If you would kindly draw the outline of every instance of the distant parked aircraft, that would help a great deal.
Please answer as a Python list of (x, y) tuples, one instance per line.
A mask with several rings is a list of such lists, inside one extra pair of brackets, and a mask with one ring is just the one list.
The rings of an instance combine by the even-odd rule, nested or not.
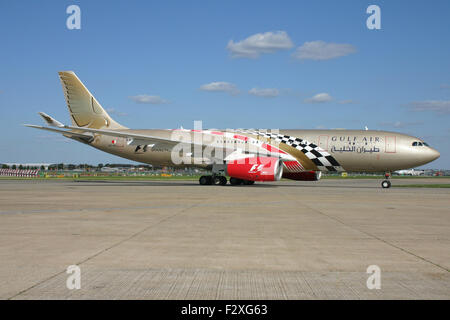
[(122, 171), (121, 169), (113, 167), (103, 167), (99, 170), (102, 172), (118, 172)]
[(417, 176), (424, 175), (424, 170), (419, 170), (412, 169), (408, 170), (398, 170), (393, 173), (395, 173), (399, 175), (406, 175)]

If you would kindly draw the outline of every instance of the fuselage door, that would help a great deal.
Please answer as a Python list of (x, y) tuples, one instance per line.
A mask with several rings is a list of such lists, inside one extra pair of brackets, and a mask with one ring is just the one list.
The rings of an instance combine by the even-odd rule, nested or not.
[(320, 135), (318, 141), (318, 146), (322, 149), (326, 151), (328, 151), (328, 142), (329, 136), (327, 135)]
[(396, 153), (396, 137), (394, 136), (386, 136), (385, 139), (385, 153)]

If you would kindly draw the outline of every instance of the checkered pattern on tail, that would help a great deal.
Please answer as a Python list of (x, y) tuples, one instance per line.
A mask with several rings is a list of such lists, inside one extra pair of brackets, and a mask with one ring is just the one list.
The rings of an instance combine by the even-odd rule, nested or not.
[(335, 158), (327, 152), (316, 145), (305, 140), (296, 137), (268, 132), (265, 132), (241, 129), (240, 132), (266, 137), (274, 140), (280, 143), (284, 143), (301, 151), (315, 164), (320, 171), (331, 171), (329, 172), (345, 171)]

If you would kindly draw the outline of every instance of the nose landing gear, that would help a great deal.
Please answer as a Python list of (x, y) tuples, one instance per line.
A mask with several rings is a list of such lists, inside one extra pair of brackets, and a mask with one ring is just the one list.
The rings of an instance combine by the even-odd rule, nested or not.
[(381, 184), (382, 188), (390, 188), (391, 186), (391, 182), (388, 180), (383, 180)]
[(386, 172), (385, 175), (385, 180), (383, 180), (381, 184), (382, 188), (390, 188), (391, 186), (391, 182), (389, 180), (391, 176), (389, 172)]

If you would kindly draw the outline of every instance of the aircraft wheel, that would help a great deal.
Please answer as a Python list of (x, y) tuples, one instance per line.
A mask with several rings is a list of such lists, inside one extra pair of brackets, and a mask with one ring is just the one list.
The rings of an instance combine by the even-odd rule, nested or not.
[(201, 176), (199, 179), (200, 186), (201, 185), (211, 185), (213, 181), (212, 182), (212, 177), (208, 176)]
[(224, 186), (225, 185), (227, 184), (227, 178), (225, 176), (221, 176), (219, 177), (220, 181), (220, 185)]
[(383, 180), (381, 184), (382, 188), (390, 188), (391, 186), (391, 182), (387, 180)]
[(212, 184), (217, 185), (226, 185), (227, 181), (226, 177), (222, 176), (214, 176), (216, 177), (212, 177)]
[(243, 181), (243, 180), (232, 177), (231, 176), (230, 180), (229, 180), (231, 185), (241, 185)]

